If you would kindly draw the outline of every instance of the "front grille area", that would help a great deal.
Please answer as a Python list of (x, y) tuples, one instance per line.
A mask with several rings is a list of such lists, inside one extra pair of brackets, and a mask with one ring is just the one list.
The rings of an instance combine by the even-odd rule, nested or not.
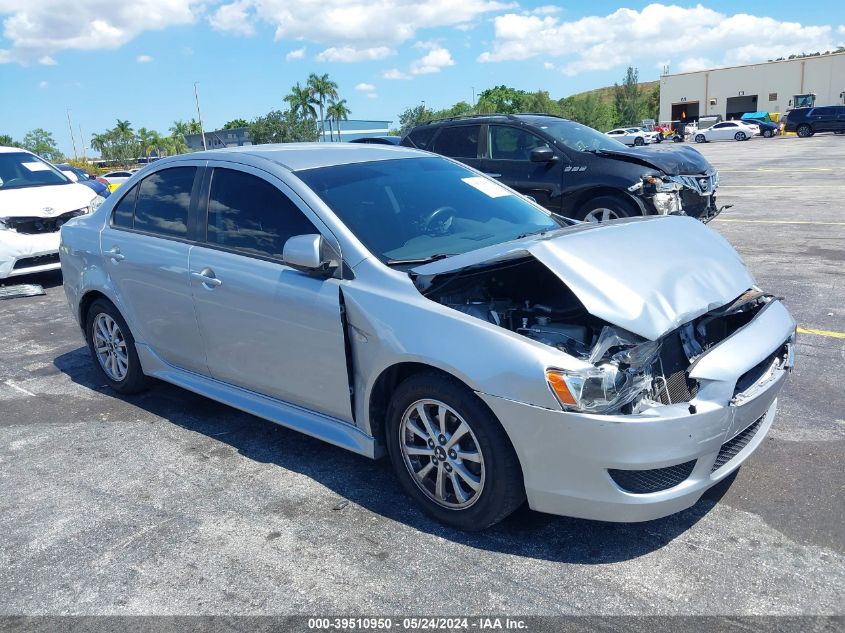
[(737, 456), (740, 451), (745, 448), (755, 435), (762, 425), (765, 415), (759, 418), (752, 424), (733, 438), (721, 446), (719, 453), (710, 473), (714, 472), (725, 465)]
[(696, 460), (668, 467), (648, 470), (629, 470), (609, 469), (608, 472), (613, 480), (620, 488), (635, 494), (644, 494), (662, 491), (675, 487), (687, 479), (695, 466)]
[(4, 222), (8, 228), (22, 234), (32, 234), (53, 233), (58, 231), (62, 225), (72, 218), (84, 214), (84, 210), (78, 210), (65, 213), (51, 218), (37, 217), (16, 217), (6, 218)]
[(43, 255), (18, 259), (13, 266), (13, 269), (17, 270), (41, 266), (57, 263), (60, 261), (58, 252), (53, 254)]
[(665, 405), (679, 403), (688, 402), (693, 399), (698, 390), (698, 383), (688, 378), (689, 361), (684, 352), (679, 333), (676, 331), (665, 338), (662, 342), (659, 359), (654, 368), (655, 378), (653, 387), (654, 399)]

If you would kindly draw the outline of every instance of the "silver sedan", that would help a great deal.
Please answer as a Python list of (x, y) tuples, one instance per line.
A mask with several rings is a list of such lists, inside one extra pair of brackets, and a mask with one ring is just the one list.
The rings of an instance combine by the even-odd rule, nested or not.
[(718, 234), (691, 218), (670, 216), (629, 219), (597, 225), (568, 222), (486, 176), (454, 161), (411, 149), (387, 146), (307, 144), (247, 147), (164, 158), (134, 175), (95, 213), (73, 219), (62, 227), (60, 251), (66, 295), (105, 380), (119, 393), (136, 393), (156, 377), (374, 459), (387, 454), (406, 492), (439, 521), (465, 529), (481, 529), (498, 522), (523, 503), (543, 512), (614, 521), (645, 521), (685, 509), (753, 454), (773, 423), (777, 397), (792, 366), (795, 324), (781, 301), (759, 289), (735, 251)]

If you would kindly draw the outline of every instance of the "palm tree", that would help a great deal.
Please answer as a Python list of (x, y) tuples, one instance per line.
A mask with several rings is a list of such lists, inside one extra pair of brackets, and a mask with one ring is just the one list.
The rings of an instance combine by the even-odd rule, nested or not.
[(294, 114), (298, 114), (306, 118), (316, 118), (316, 111), (313, 106), (317, 103), (310, 88), (301, 86), (298, 81), (291, 89), (291, 93), (284, 97), (284, 101), (288, 102), (291, 110)]
[(102, 154), (109, 140), (107, 134), (103, 134), (93, 133), (89, 139), (89, 143), (92, 148), (98, 151)]
[(337, 91), (338, 87), (337, 83), (331, 80), (328, 74), (318, 75), (311, 73), (307, 81), (307, 86), (319, 107), (320, 111), (321, 137), (325, 140), (324, 110), (327, 99), (337, 99), (338, 95)]
[(192, 118), (190, 122), (187, 124), (190, 134), (201, 134), (202, 132), (200, 124), (197, 120)]
[(191, 133), (189, 124), (181, 120), (176, 120), (173, 124), (169, 129), (171, 136), (175, 138), (177, 137), (182, 138), (186, 135)]
[(116, 125), (114, 129), (118, 136), (124, 139), (128, 139), (134, 137), (134, 132), (129, 121), (117, 119), (116, 121)]
[(151, 132), (144, 127), (138, 129), (137, 134), (140, 150), (144, 157), (148, 159), (152, 148), (151, 145)]
[(327, 114), (329, 118), (337, 123), (338, 137), (338, 141), (341, 141), (339, 121), (346, 120), (351, 112), (347, 107), (345, 98), (338, 101), (331, 101), (328, 106), (327, 110)]

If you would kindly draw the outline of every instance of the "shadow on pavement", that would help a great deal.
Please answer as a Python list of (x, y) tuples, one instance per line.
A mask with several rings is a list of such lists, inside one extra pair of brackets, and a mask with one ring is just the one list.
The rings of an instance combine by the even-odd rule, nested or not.
[(623, 524), (601, 522), (555, 516), (532, 511), (525, 505), (500, 524), (480, 533), (467, 533), (448, 528), (429, 518), (403, 493), (387, 459), (373, 461), (171, 385), (158, 382), (147, 392), (133, 396), (122, 396), (110, 391), (84, 346), (55, 358), (54, 365), (76, 383), (113, 398), (118, 398), (191, 431), (206, 435), (214, 441), (230, 445), (246, 458), (275, 465), (306, 476), (334, 491), (338, 496), (373, 512), (416, 529), (468, 546), (529, 558), (580, 564), (601, 564), (633, 559), (663, 547), (699, 521), (727, 491), (735, 477), (735, 473), (710, 489), (694, 507), (666, 518), (643, 523)]

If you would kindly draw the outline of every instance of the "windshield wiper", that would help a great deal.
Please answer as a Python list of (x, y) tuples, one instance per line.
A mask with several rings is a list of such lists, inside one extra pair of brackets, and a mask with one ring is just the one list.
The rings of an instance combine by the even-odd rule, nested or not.
[(516, 236), (515, 240), (522, 239), (534, 235), (542, 235), (552, 230), (556, 230), (553, 228), (546, 228), (538, 230), (524, 233), (523, 233)]
[(447, 258), (456, 255), (453, 253), (437, 253), (423, 258), (401, 259), (391, 259), (386, 262), (387, 266), (414, 264), (425, 264)]

